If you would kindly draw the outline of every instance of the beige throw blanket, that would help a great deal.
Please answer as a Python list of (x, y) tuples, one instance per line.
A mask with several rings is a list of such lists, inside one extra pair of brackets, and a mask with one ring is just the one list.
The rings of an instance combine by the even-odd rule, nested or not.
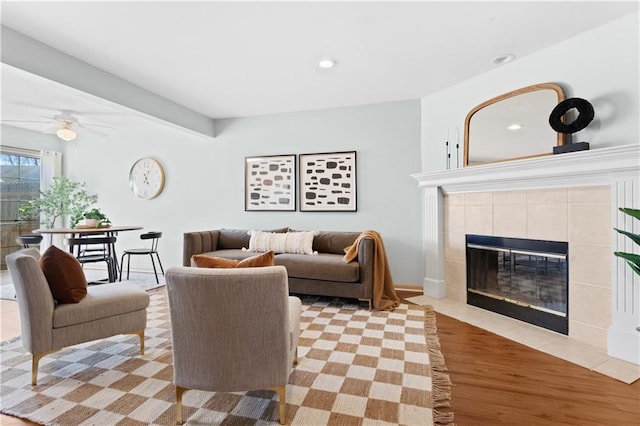
[(361, 233), (350, 247), (345, 248), (344, 262), (348, 263), (357, 258), (360, 243), (363, 238), (372, 238), (374, 242), (374, 265), (373, 288), (373, 305), (376, 309), (383, 310), (392, 310), (399, 305), (399, 298), (396, 293), (394, 286), (383, 242), (380, 234), (376, 231), (369, 230)]

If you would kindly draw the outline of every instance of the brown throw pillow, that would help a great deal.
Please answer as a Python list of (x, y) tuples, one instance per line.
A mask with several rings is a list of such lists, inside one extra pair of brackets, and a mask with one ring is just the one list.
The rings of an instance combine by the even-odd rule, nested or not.
[(274, 266), (274, 251), (270, 250), (267, 252), (241, 260), (235, 267), (238, 268), (259, 267), (270, 266)]
[(192, 257), (194, 265), (197, 267), (214, 268), (242, 268), (255, 267), (274, 266), (274, 251), (269, 251), (264, 253), (244, 259), (240, 261), (236, 260), (210, 256), (204, 255), (195, 255)]
[(239, 261), (237, 260), (223, 258), (204, 255), (192, 255), (193, 264), (197, 267), (206, 268), (234, 268)]
[(87, 282), (82, 267), (76, 258), (68, 252), (62, 250), (55, 246), (50, 246), (41, 257), (40, 262), (40, 266), (47, 280), (54, 299), (60, 304), (69, 303), (79, 303), (87, 294)]

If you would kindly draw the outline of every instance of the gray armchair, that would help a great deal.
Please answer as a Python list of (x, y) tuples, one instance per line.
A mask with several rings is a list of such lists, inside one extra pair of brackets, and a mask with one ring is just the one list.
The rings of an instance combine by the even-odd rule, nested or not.
[(8, 255), (6, 259), (16, 293), (21, 323), (21, 335), (22, 343), (26, 350), (32, 354), (32, 385), (36, 385), (39, 360), (44, 356), (68, 346), (121, 334), (137, 334), (140, 340), (140, 352), (144, 355), (144, 332), (147, 316), (146, 309), (149, 304), (149, 295), (140, 287), (121, 284), (106, 284), (88, 287), (87, 294), (79, 303), (60, 304), (56, 306), (46, 278), (39, 264), (40, 254), (37, 249), (29, 248)]
[(188, 390), (201, 390), (219, 392), (232, 392), (270, 389), (278, 392), (280, 423), (285, 425), (286, 387), (293, 364), (297, 363), (297, 345), (300, 332), (301, 301), (298, 297), (289, 297), (287, 272), (283, 265), (257, 268), (222, 269), (175, 267), (168, 270), (166, 276), (171, 322), (177, 422), (182, 424), (182, 394)]

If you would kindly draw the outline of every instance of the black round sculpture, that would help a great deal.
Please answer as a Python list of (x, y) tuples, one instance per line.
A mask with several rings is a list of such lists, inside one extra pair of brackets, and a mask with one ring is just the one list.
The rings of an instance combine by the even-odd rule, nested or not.
[[(549, 125), (557, 132), (568, 135), (582, 130), (587, 127), (594, 117), (594, 109), (590, 102), (581, 98), (568, 98), (558, 104), (552, 111), (549, 117)], [(589, 143), (585, 142), (573, 143), (569, 139), (564, 145), (554, 147), (553, 152), (555, 154), (589, 149)], [(578, 113), (578, 117), (570, 123), (564, 123), (563, 118), (569, 110), (576, 109)]]
[[(594, 119), (594, 110), (592, 106), (587, 100), (580, 98), (570, 98), (561, 102), (553, 109), (549, 118), (549, 123), (554, 130), (561, 133), (574, 133), (583, 129)], [(578, 112), (578, 116), (573, 122), (566, 124), (562, 121), (562, 117), (570, 110), (575, 108)]]

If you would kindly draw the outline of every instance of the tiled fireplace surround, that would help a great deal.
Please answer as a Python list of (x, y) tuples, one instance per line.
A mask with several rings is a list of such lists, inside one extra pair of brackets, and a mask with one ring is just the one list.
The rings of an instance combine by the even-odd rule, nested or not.
[(640, 334), (634, 329), (640, 325), (640, 281), (623, 261), (612, 255), (614, 250), (638, 252), (631, 242), (613, 231), (613, 226), (640, 233), (640, 226), (618, 211), (618, 207), (640, 208), (640, 144), (527, 159), (414, 175), (423, 191), (425, 271), (424, 295), (438, 299), (446, 299), (449, 304), (466, 305), (465, 234), (473, 234), (560, 241), (569, 241), (569, 338), (606, 350), (609, 356), (640, 365)]

